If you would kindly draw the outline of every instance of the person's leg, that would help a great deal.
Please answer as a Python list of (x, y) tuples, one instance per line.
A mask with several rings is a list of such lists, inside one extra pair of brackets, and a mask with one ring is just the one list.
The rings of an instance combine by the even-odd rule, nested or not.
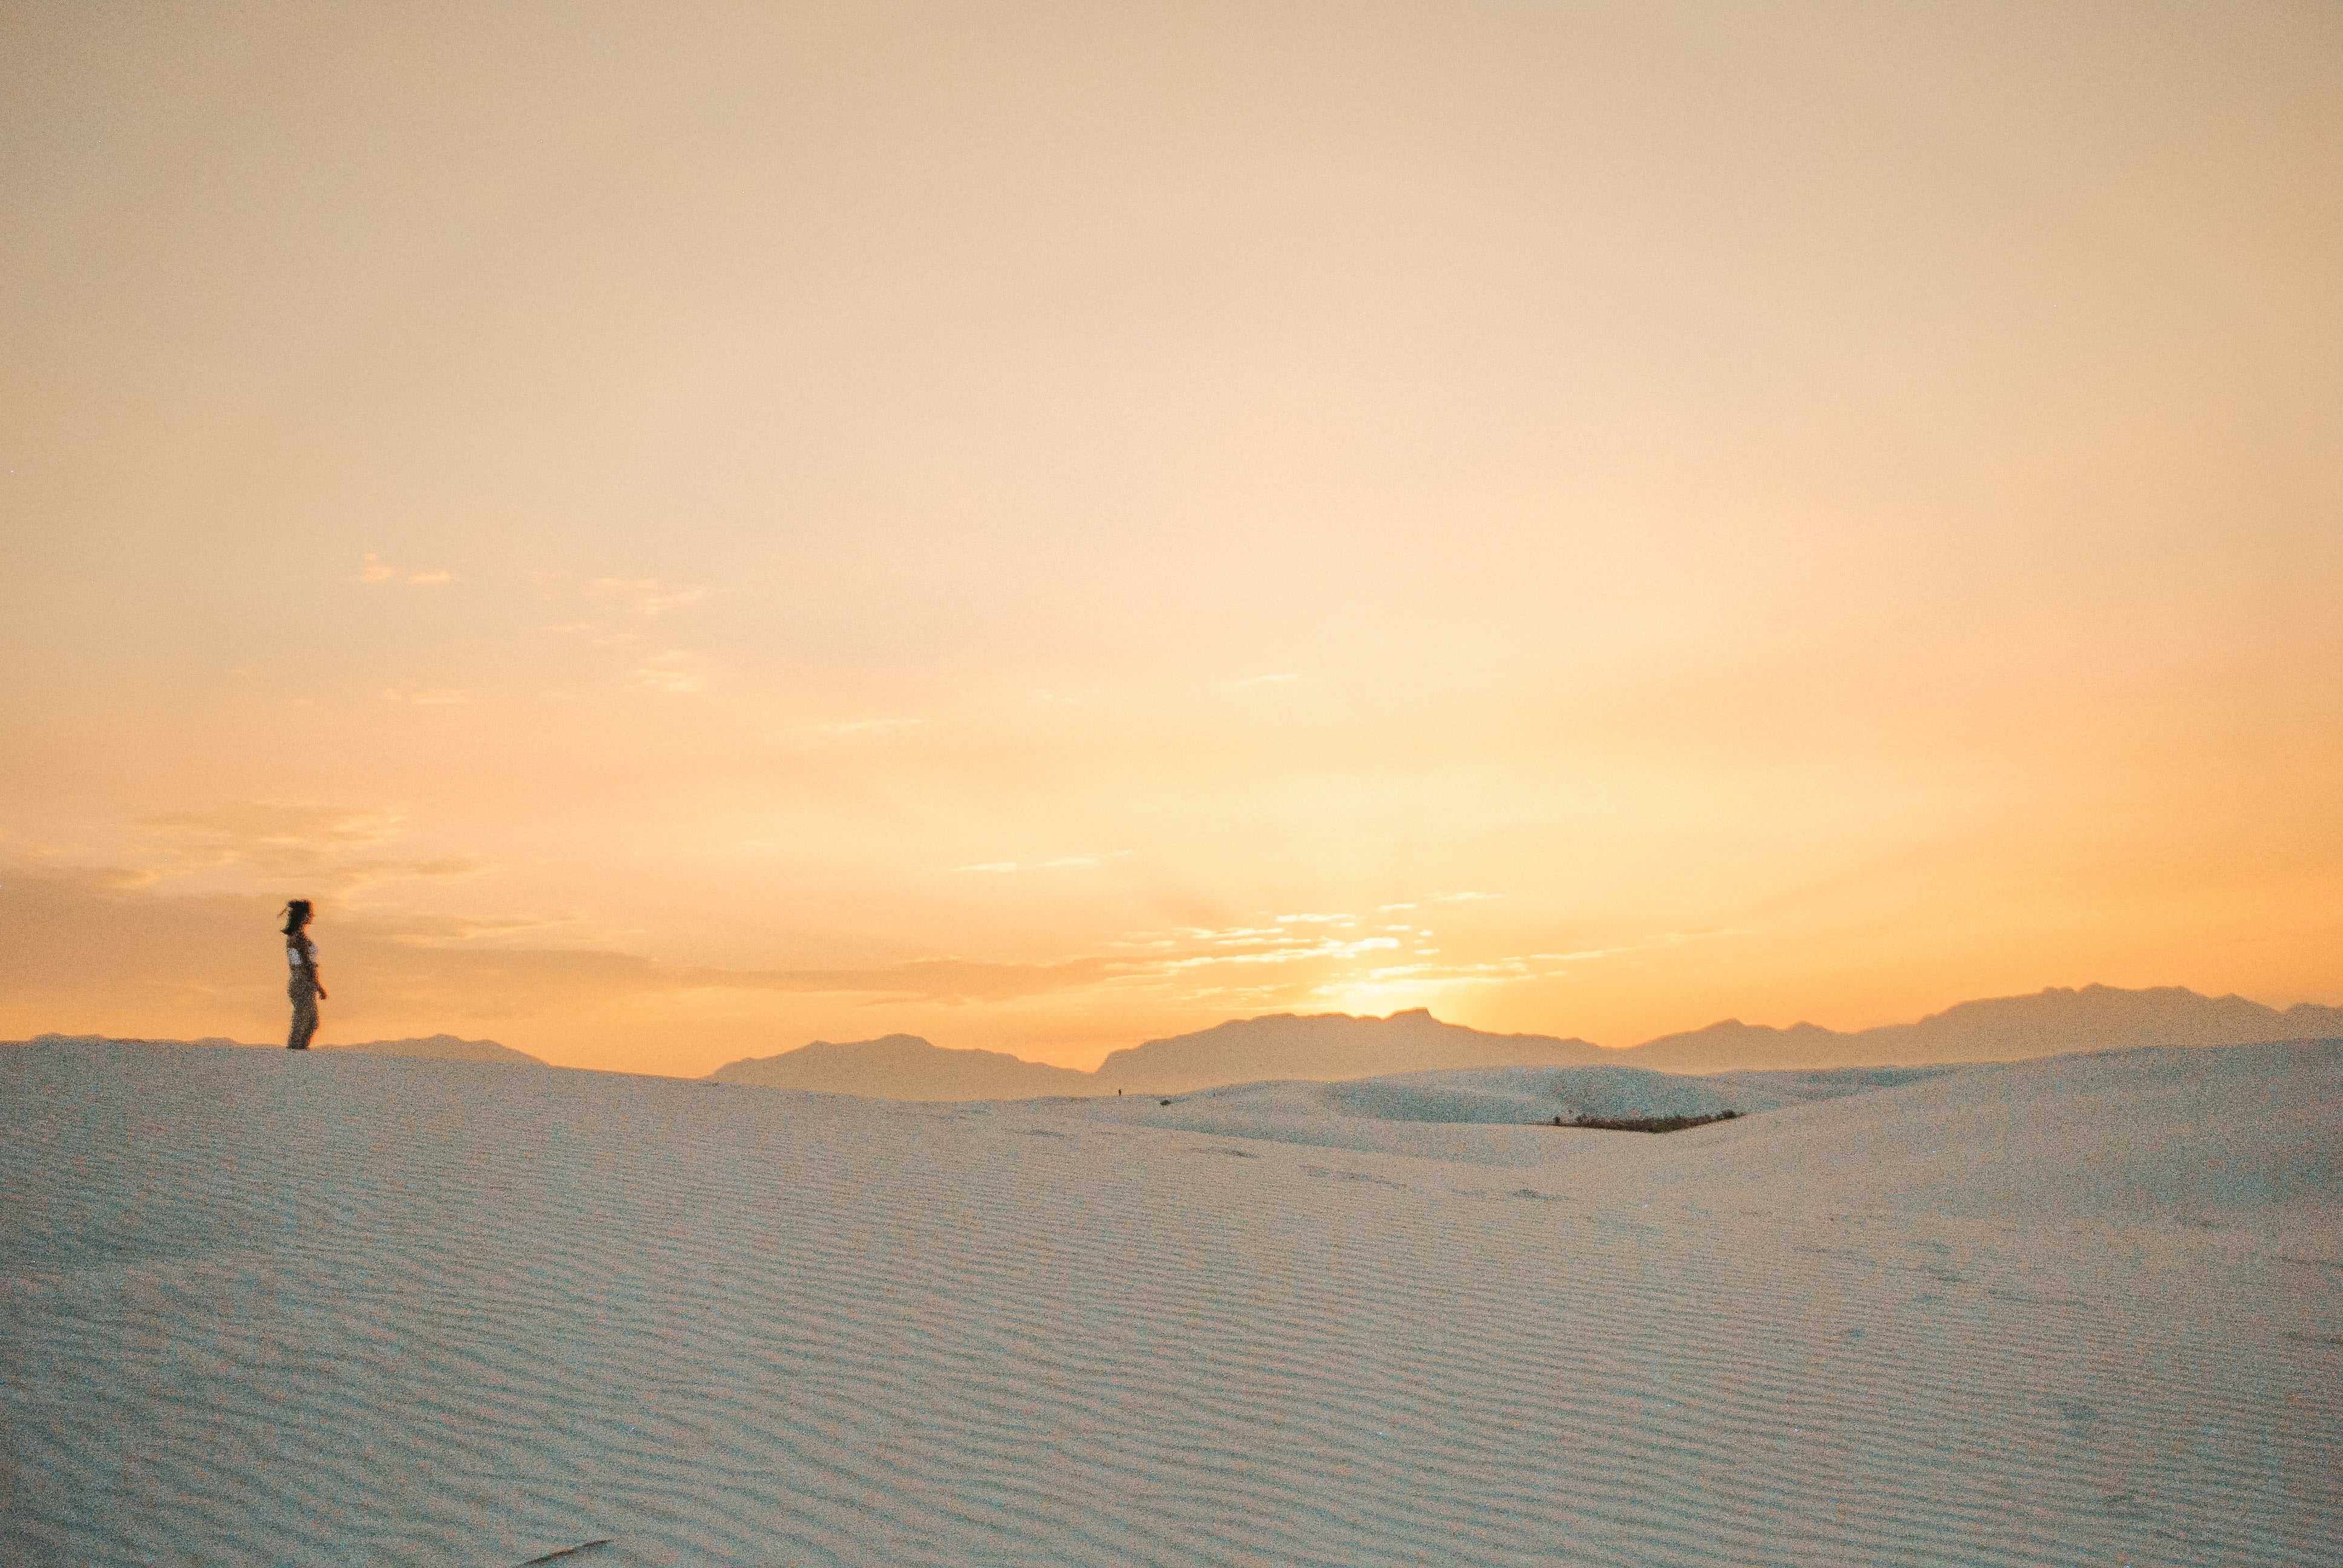
[(319, 1024), (315, 986), (297, 982), (290, 991), (294, 1010), (288, 1050), (307, 1050)]

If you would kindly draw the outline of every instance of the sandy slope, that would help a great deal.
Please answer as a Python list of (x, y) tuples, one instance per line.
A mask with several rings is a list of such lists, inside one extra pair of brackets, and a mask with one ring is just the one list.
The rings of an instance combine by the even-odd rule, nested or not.
[[(701, 1084), (384, 1058), (55, 1043), (0, 1051), (0, 1368), (5, 1391), (5, 1550), (14, 1563), (508, 1563), (608, 1536), (581, 1563), (2328, 1563), (2343, 1524), (2332, 1438), (2343, 1422), (2343, 1242), (2333, 1151), (2343, 1114), (2343, 1045), (2146, 1052), (1966, 1070), (1821, 1100), (1788, 1082), (1742, 1086), (1781, 1108), (1667, 1138), (1411, 1120), (1463, 1093), (1543, 1105), (1554, 1080), (1363, 1087), (1276, 1110), (1293, 1085), (1251, 1091), (1255, 1138), (1205, 1129), (1240, 1096), (922, 1106)], [(1361, 1126), (1420, 1139), (1413, 1155), (1342, 1146)]]

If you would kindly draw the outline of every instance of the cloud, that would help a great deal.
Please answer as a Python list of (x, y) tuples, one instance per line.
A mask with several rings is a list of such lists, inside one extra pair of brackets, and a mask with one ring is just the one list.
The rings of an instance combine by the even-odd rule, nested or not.
[(629, 658), (624, 683), (632, 689), (683, 695), (700, 693), (730, 676), (730, 668), (717, 658), (689, 649), (659, 647), (634, 625), (615, 619), (614, 614), (649, 618), (698, 601), (709, 594), (707, 587), (657, 578), (600, 577), (579, 584), (567, 573), (557, 569), (534, 569), (523, 575), (549, 598), (585, 599), (597, 608), (588, 613), (593, 617), (543, 624), (538, 629), (548, 634), (585, 637), (591, 647), (615, 651)]
[(405, 814), (397, 809), (339, 807), (304, 802), (244, 801), (145, 819), (140, 824), (158, 859), (141, 869), (144, 881), (216, 868), (243, 866), (271, 879), (300, 879), (321, 890), (345, 891), (383, 880), (465, 877), (485, 869), (487, 862), (476, 857), (460, 855), (397, 859), (367, 854), (397, 838)]
[(341, 807), (284, 801), (227, 802), (200, 810), (166, 814), (145, 819), (138, 826), (176, 845), (180, 853), (213, 864), (244, 861), (274, 869), (311, 869), (340, 854), (385, 843), (396, 836), (405, 813), (395, 809)]
[[(372, 551), (364, 555), (361, 569), (355, 580), (370, 584), (386, 583), (402, 579), (402, 569), (383, 561)], [(453, 580), (453, 574), (446, 569), (433, 569), (404, 574), (403, 580), (410, 584), (421, 586), (438, 586)]]
[[(331, 878), (399, 830), (397, 811), (246, 802), (156, 819), (191, 852), (297, 870), (319, 901), (321, 934), (332, 959), (338, 1030), (486, 1028), (519, 1017), (581, 1016), (620, 1005), (668, 1007), (692, 996), (801, 995), (835, 996), (860, 1005), (979, 1006), (1136, 990), (1172, 1005), (1244, 1011), (1304, 1007), (1405, 984), (1412, 1000), (1443, 986), (1514, 984), (1545, 971), (1521, 957), (1452, 966), (1383, 935), (1351, 941), (1324, 931), (1278, 928), (1133, 933), (1099, 952), (1011, 962), (940, 955), (858, 967), (735, 969), (680, 966), (584, 941), (558, 944), (557, 931), (582, 932), (578, 915), (371, 914), (347, 906)], [(257, 1040), (282, 1027), (282, 962), (272, 962), (279, 891), (171, 893), (108, 868), (63, 866), (20, 855), (0, 869), (0, 1027), (27, 1035), (53, 1029), (190, 1038), (229, 1033)], [(407, 870), (459, 873), (470, 861), (407, 862)], [(90, 953), (105, 953), (104, 973), (92, 972)]]
[(682, 694), (701, 692), (729, 672), (716, 661), (688, 650), (671, 649), (649, 656), (639, 663), (631, 673), (630, 684), (639, 689)]
[(873, 719), (830, 723), (817, 727), (820, 733), (838, 737), (884, 732), (922, 727), (928, 722), (924, 718)]
[(1474, 891), (1461, 891), (1437, 895), (1434, 901), (1443, 902), (1476, 901), (1503, 899), (1504, 894)]
[(592, 579), (585, 590), (593, 598), (618, 603), (641, 615), (653, 616), (699, 601), (707, 596), (709, 589), (701, 585), (680, 583), (657, 578), (631, 578), (608, 577)]
[(1134, 852), (1128, 849), (1057, 858), (1031, 863), (1013, 861), (987, 862), (957, 867), (957, 871), (1001, 873), (1034, 869), (1094, 869), (1111, 860), (1126, 857)]
[(585, 917), (574, 911), (548, 916), (491, 917), (416, 914), (377, 914), (362, 917), (368, 930), (387, 940), (432, 947), (583, 925)]
[(689, 989), (724, 989), (866, 995), (877, 1000), (963, 1003), (1012, 1000), (1091, 987), (1130, 967), (1130, 961), (1082, 956), (1055, 962), (1004, 963), (944, 958), (920, 960), (876, 968), (842, 970), (674, 970), (675, 982)]
[(1401, 944), (1396, 938), (1376, 937), (1346, 941), (1328, 938), (1296, 945), (1260, 947), (1249, 951), (1228, 951), (1199, 954), (1169, 960), (1168, 969), (1190, 969), (1216, 964), (1284, 964), (1305, 960), (1343, 959), (1372, 951), (1396, 950)]

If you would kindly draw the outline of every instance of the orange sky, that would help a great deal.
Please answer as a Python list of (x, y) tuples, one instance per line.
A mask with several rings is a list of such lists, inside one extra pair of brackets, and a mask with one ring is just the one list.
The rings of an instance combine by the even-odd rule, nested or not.
[(1267, 1010), (1393, 1010), (1624, 1044), (1724, 1016), (1855, 1027), (2042, 985), (2177, 983), (2275, 1001), (2343, 1000), (2343, 13), (2329, 5), (17, 6), (0, 15), (0, 1031), (281, 1037), (277, 904), (318, 898), (332, 1040), (454, 1030), (570, 1063), (668, 1072), (894, 1030), (1080, 1067), (1137, 1040)]

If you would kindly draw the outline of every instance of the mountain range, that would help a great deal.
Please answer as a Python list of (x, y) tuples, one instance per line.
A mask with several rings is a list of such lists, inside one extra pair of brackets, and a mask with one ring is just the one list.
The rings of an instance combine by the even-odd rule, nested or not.
[(1605, 1059), (1675, 1073), (1704, 1073), (1750, 1068), (1787, 1069), (2022, 1060), (2077, 1051), (2146, 1046), (2222, 1045), (2343, 1036), (2343, 1008), (2304, 1003), (2281, 1010), (2234, 995), (2212, 999), (2177, 986), (2131, 990), (2090, 984), (2079, 989), (2050, 989), (2033, 995), (1966, 1001), (1910, 1024), (1885, 1025), (1846, 1034), (1804, 1022), (1783, 1028), (1751, 1026), (1734, 1019), (1611, 1054)]
[(318, 1049), (452, 1060), (491, 1061), (544, 1066), (542, 1060), (490, 1040), (467, 1040), (443, 1032), (429, 1037), (346, 1044), (325, 1045)]
[[(1376, 1016), (1279, 1014), (1233, 1021), (1111, 1052), (1094, 1073), (1024, 1060), (1008, 1052), (943, 1048), (905, 1033), (857, 1042), (819, 1041), (772, 1056), (732, 1061), (708, 1076), (716, 1082), (917, 1101), (958, 1101), (1128, 1094), (1177, 1095), (1212, 1086), (1285, 1081), (1342, 1081), (1401, 1073), (1507, 1066), (1624, 1065), (1680, 1074), (2009, 1060), (2138, 1046), (2206, 1046), (2343, 1037), (2343, 1008), (2304, 1003), (2282, 1010), (2234, 995), (2212, 999), (2179, 987), (2129, 990), (2094, 985), (1963, 1002), (1913, 1022), (1842, 1032), (1803, 1021), (1782, 1029), (1729, 1020), (1620, 1050), (1574, 1038), (1486, 1032), (1437, 1020), (1424, 1008)], [(494, 1041), (441, 1035), (318, 1048), (428, 1059), (542, 1065), (539, 1059)], [(241, 1042), (216, 1038), (145, 1043), (232, 1047)]]
[(1619, 1050), (1576, 1039), (1485, 1032), (1436, 1020), (1423, 1008), (1377, 1017), (1282, 1014), (1239, 1020), (1114, 1051), (1093, 1074), (1025, 1061), (1008, 1053), (944, 1049), (909, 1034), (849, 1044), (821, 1041), (779, 1055), (732, 1062), (709, 1076), (716, 1081), (912, 1100), (962, 1100), (1124, 1093), (1179, 1094), (1211, 1086), (1288, 1080), (1337, 1081), (1403, 1072), (1510, 1065), (1624, 1065), (1678, 1073), (2006, 1060), (2137, 1046), (2198, 1046), (2343, 1037), (2343, 1008), (2305, 1003), (2282, 1010), (2235, 996), (2209, 998), (2180, 987), (2128, 990), (2092, 985), (2022, 996), (1966, 1001), (1914, 1022), (1842, 1032), (1803, 1021), (1782, 1029), (1730, 1020)]
[(941, 1048), (914, 1035), (896, 1034), (860, 1042), (818, 1041), (775, 1056), (731, 1062), (709, 1076), (717, 1082), (898, 1099), (946, 1100), (1031, 1098), (1098, 1093), (1094, 1074), (1028, 1061), (1005, 1052)]
[[(515, 1064), (545, 1065), (538, 1058), (488, 1040), (467, 1040), (443, 1032), (428, 1037), (340, 1044), (318, 1043), (313, 1050), (361, 1052), (436, 1060), (503, 1062)], [(253, 1049), (284, 1049), (280, 1046), (255, 1046), (226, 1037), (206, 1037), (192, 1040), (149, 1040), (135, 1041), (141, 1044)], [(73, 1040), (93, 1041), (108, 1037), (49, 1034), (39, 1035), (31, 1043)]]

